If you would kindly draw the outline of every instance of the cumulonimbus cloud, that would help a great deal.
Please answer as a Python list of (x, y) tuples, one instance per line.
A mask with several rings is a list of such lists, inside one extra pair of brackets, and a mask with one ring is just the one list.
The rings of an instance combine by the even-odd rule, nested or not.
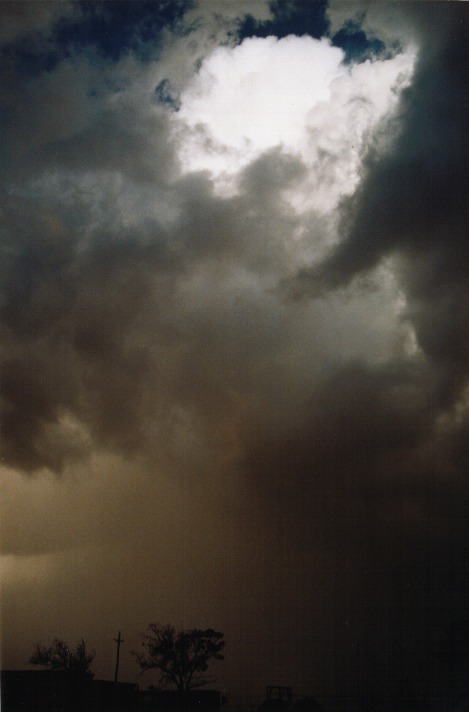
[[(203, 6), (187, 13), (185, 31), (169, 30), (159, 49), (144, 60), (130, 51), (111, 61), (89, 47), (60, 57), (50, 71), (27, 74), (9, 53), (2, 79), (5, 120), (2, 219), (2, 425), (9, 511), (5, 527), (10, 611), (21, 588), (34, 596), (15, 557), (47, 557), (47, 574), (39, 584), (60, 609), (67, 597), (78, 611), (80, 582), (99, 589), (99, 605), (112, 608), (112, 626), (123, 609), (129, 626), (140, 621), (133, 597), (149, 617), (155, 590), (167, 616), (215, 615), (232, 630), (238, 668), (245, 672), (242, 652), (249, 637), (250, 664), (264, 675), (269, 671), (253, 632), (265, 635), (276, 651), (289, 625), (305, 659), (325, 655), (329, 688), (333, 689), (334, 654), (350, 688), (367, 678), (364, 661), (331, 651), (366, 629), (373, 640), (364, 647), (376, 655), (387, 640), (419, 648), (429, 616), (412, 614), (436, 581), (430, 612), (445, 611), (464, 582), (467, 428), (467, 137), (467, 9), (446, 4), (431, 12), (442, 21), (433, 44), (428, 30), (415, 28), (416, 8), (395, 9), (395, 27), (412, 18), (398, 46), (384, 17), (392, 8), (371, 6), (353, 22), (387, 42), (387, 52), (363, 62), (346, 62), (344, 52), (327, 40), (304, 37), (233, 39), (236, 16), (227, 27)], [(288, 674), (305, 680), (314, 666), (295, 652)], [(331, 36), (344, 20), (338, 9), (330, 7)], [(101, 556), (109, 563), (109, 580), (97, 580)], [(121, 598), (112, 604), (113, 574), (120, 582)], [(385, 674), (395, 682), (404, 669), (397, 665)], [(196, 589), (191, 603), (173, 594)], [(90, 630), (101, 624), (95, 611), (89, 614)], [(164, 100), (160, 86), (171, 86), (172, 101)], [(265, 4), (258, 6), (259, 23), (269, 15)], [(283, 70), (295, 66), (295, 82)]]

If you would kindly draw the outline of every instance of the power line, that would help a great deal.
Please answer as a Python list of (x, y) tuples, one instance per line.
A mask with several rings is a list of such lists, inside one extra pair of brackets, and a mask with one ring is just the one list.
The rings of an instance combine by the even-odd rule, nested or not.
[(114, 678), (114, 682), (117, 683), (118, 677), (119, 662), (120, 652), (120, 647), (121, 643), (126, 642), (121, 638), (121, 634), (119, 630), (118, 635), (118, 637), (113, 640), (117, 643), (116, 660), (115, 673)]

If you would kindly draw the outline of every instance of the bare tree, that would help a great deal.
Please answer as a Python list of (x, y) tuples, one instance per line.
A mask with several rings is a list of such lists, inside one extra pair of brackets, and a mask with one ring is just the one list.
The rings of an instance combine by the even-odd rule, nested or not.
[(89, 668), (95, 656), (95, 651), (87, 653), (85, 640), (81, 639), (78, 643), (75, 649), (69, 647), (67, 643), (59, 639), (54, 639), (51, 646), (48, 647), (40, 643), (35, 644), (35, 651), (31, 656), (29, 660), (30, 664), (41, 665), (47, 667), (52, 670), (65, 670), (84, 673), (91, 675)]
[(163, 625), (151, 623), (148, 627), (147, 632), (143, 637), (142, 645), (147, 649), (145, 654), (134, 653), (143, 674), (146, 670), (155, 669), (160, 670), (160, 685), (174, 685), (177, 690), (185, 692), (191, 689), (202, 686), (215, 680), (205, 675), (210, 661), (224, 659), (222, 652), (225, 644), (223, 640), (223, 633), (210, 629), (201, 630), (197, 629), (177, 630), (171, 625)]

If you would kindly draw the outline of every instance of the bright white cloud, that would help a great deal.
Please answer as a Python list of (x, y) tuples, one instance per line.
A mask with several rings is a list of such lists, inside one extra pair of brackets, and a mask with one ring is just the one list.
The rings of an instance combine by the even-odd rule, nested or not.
[(343, 51), (329, 46), (327, 40), (316, 41), (309, 37), (290, 36), (280, 40), (274, 37), (248, 39), (235, 48), (218, 47), (203, 64), (197, 76), (181, 97), (182, 104), (180, 117), (193, 127), (203, 124), (207, 127), (210, 137), (228, 147), (246, 150), (252, 154), (279, 144), (293, 146), (297, 141), (302, 129), (305, 115), (314, 105), (329, 98), (331, 81), (338, 73)]
[(392, 59), (365, 63), (349, 67), (343, 63), (343, 52), (325, 39), (290, 36), (282, 39), (274, 37), (247, 39), (235, 48), (219, 47), (205, 59), (198, 73), (182, 93), (180, 110), (176, 117), (180, 146), (179, 153), (184, 171), (207, 170), (215, 177), (217, 190), (229, 191), (236, 187), (236, 177), (245, 166), (265, 151), (277, 147), (300, 157), (309, 169), (302, 185), (288, 196), (298, 210), (311, 209), (324, 214), (334, 209), (341, 196), (352, 193), (357, 184), (364, 145), (383, 118), (391, 114), (397, 103), (401, 89), (409, 82), (414, 62), (414, 53), (404, 53)]
[(327, 101), (330, 95), (330, 83), (339, 73), (342, 51), (331, 47), (327, 40), (316, 41), (309, 37), (290, 36), (280, 40), (275, 37), (248, 39), (235, 48), (219, 47), (204, 61), (199, 72), (181, 96), (181, 108), (178, 116), (187, 130), (187, 125), (191, 130), (181, 149), (183, 164), (187, 170), (208, 169), (217, 175), (225, 171), (232, 174), (269, 148), (280, 146), (297, 151), (300, 146), (306, 115), (318, 102)]

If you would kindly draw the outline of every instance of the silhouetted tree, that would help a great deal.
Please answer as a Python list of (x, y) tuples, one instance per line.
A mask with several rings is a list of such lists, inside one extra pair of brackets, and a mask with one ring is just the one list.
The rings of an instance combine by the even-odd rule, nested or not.
[(151, 623), (148, 627), (147, 632), (143, 637), (142, 645), (147, 649), (145, 654), (134, 653), (143, 674), (146, 670), (155, 669), (160, 670), (160, 686), (168, 684), (173, 685), (180, 691), (185, 692), (191, 689), (202, 686), (215, 680), (204, 675), (211, 660), (224, 660), (222, 652), (224, 646), (223, 633), (210, 629), (201, 630), (197, 629), (177, 630), (171, 625), (163, 625)]
[(86, 644), (84, 640), (79, 641), (75, 649), (69, 647), (67, 643), (58, 639), (54, 639), (52, 645), (48, 647), (39, 643), (36, 644), (35, 651), (31, 656), (29, 660), (30, 664), (41, 665), (47, 667), (52, 670), (65, 670), (93, 675), (88, 669), (95, 656), (95, 651), (87, 653), (86, 648)]

